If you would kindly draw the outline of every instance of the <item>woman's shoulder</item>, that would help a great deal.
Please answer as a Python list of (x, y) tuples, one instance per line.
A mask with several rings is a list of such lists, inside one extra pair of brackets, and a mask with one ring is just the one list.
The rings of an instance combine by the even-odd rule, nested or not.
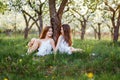
[(58, 39), (59, 40), (61, 40), (63, 37), (61, 34)]
[(63, 35), (58, 36), (61, 37), (63, 37)]
[(51, 41), (49, 42), (54, 42), (54, 39), (52, 38), (48, 39)]
[(45, 41), (49, 42), (48, 41), (52, 42), (55, 41), (51, 38), (47, 39), (48, 40), (44, 39), (39, 39), (40, 42), (47, 42)]

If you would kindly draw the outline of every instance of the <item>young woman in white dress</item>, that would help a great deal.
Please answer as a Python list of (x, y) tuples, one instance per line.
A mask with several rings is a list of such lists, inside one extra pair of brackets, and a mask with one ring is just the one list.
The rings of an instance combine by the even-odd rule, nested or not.
[(62, 53), (66, 53), (71, 54), (73, 53), (71, 52), (82, 51), (82, 49), (73, 48), (72, 45), (72, 41), (71, 37), (70, 26), (67, 24), (63, 24), (61, 27), (61, 34), (58, 39), (58, 40), (55, 51), (57, 51), (57, 50)]
[(55, 43), (53, 39), (52, 38), (53, 33), (52, 28), (53, 27), (47, 26), (43, 29), (42, 35), (41, 33), (40, 39), (32, 38), (30, 42), (28, 44), (28, 48), (29, 46), (27, 54), (28, 53), (29, 54), (33, 52), (37, 49), (38, 49), (38, 52), (35, 54), (38, 56), (43, 56), (49, 54), (51, 54), (53, 49), (54, 52), (55, 50)]

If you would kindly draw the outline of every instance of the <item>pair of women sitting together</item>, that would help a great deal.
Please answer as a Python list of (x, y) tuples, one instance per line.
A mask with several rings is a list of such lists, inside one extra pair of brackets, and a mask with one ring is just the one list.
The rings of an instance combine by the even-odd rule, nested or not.
[(45, 27), (40, 37), (40, 39), (32, 38), (30, 42), (28, 44), (28, 48), (29, 46), (28, 51), (27, 53), (29, 54), (33, 52), (38, 49), (38, 52), (35, 54), (38, 56), (45, 56), (43, 55), (51, 54), (53, 49), (53, 52), (60, 51), (58, 52), (63, 53), (72, 54), (72, 52), (81, 51), (83, 50), (81, 49), (76, 49), (72, 47), (72, 42), (70, 32), (70, 26), (67, 24), (63, 24), (61, 27), (61, 34), (58, 39), (56, 46), (55, 47), (55, 43), (52, 37), (53, 33), (52, 27), (49, 26)]

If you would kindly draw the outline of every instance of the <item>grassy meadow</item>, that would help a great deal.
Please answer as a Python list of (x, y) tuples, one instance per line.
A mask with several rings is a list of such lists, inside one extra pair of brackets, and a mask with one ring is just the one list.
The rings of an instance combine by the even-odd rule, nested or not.
[(0, 80), (120, 80), (120, 44), (119, 42), (115, 44), (108, 40), (100, 40), (102, 41), (94, 40), (86, 40), (82, 41), (78, 39), (75, 39), (73, 45), (73, 46), (77, 48), (81, 48), (85, 50), (85, 51), (81, 53), (79, 52), (73, 53), (72, 55), (62, 54), (58, 52), (57, 54), (53, 54), (47, 55), (43, 57), (39, 57), (32, 55), (26, 55), (27, 48), (27, 44), (30, 39), (25, 40), (22, 36), (12, 37), (6, 37), (3, 35), (1, 35), (0, 38)]

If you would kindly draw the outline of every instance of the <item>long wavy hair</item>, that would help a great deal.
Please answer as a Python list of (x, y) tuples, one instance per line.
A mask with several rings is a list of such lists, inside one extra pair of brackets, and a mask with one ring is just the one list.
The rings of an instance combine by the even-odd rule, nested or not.
[(63, 27), (64, 35), (65, 36), (63, 36), (65, 40), (69, 45), (70, 47), (72, 44), (71, 33), (70, 26), (67, 24), (63, 24), (62, 27)]
[[(50, 28), (53, 28), (50, 26), (46, 26), (43, 30), (40, 36), (40, 39), (44, 39), (46, 36), (46, 35)], [(52, 35), (51, 37), (53, 37)]]

